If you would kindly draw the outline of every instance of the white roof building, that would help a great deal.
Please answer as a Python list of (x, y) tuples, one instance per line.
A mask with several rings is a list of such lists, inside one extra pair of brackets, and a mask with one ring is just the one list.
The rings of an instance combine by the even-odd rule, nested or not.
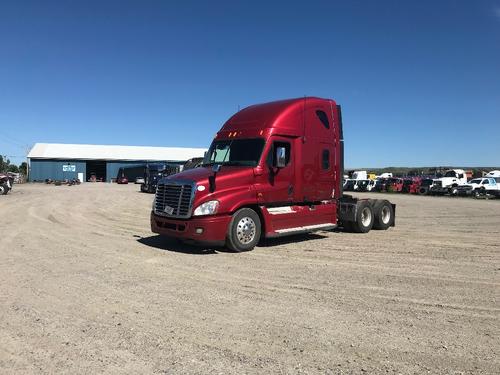
[(202, 148), (160, 147), (140, 146), (102, 145), (76, 144), (36, 143), (27, 156), (30, 159), (54, 159), (75, 160), (138, 161), (185, 161), (194, 157), (203, 157), (204, 153), (208, 149)]

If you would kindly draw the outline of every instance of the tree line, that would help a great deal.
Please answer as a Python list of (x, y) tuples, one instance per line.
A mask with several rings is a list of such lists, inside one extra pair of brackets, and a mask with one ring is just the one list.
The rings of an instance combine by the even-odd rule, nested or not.
[(24, 175), (28, 174), (27, 173), (27, 163), (23, 162), (18, 166), (14, 164), (11, 164), (10, 160), (5, 156), (0, 155), (0, 172), (6, 173), (7, 172), (16, 173), (20, 173)]

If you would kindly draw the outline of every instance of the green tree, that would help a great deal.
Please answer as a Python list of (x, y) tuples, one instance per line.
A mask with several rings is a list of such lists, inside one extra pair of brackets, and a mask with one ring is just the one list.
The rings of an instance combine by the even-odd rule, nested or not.
[(0, 172), (5, 172), (7, 171), (10, 164), (10, 161), (7, 157), (0, 155)]
[(27, 164), (26, 162), (22, 162), (20, 166), (19, 167), (19, 173), (23, 174), (25, 177), (27, 174)]
[(19, 169), (18, 166), (14, 165), (15, 164), (11, 164), (9, 165), (8, 166), (7, 171), (13, 173), (19, 173)]

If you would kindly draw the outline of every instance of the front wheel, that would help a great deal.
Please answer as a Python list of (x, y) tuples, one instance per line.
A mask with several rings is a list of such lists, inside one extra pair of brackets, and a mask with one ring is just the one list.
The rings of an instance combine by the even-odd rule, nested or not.
[(242, 208), (234, 213), (228, 228), (227, 239), (226, 243), (227, 247), (236, 252), (240, 252), (252, 250), (256, 245), (260, 239), (261, 233), (261, 222), (257, 213), (253, 210), (249, 208)]
[(478, 189), (475, 189), (473, 192), (474, 197), (477, 198), (481, 198), (481, 197), (486, 195), (484, 187), (482, 187)]
[(9, 189), (9, 187), (7, 183), (2, 183), (4, 184), (0, 184), (0, 195), (6, 195), (8, 193)]

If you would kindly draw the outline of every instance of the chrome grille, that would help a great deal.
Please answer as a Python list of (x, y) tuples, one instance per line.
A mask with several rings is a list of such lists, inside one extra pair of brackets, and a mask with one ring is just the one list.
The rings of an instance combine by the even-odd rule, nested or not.
[(171, 217), (182, 218), (189, 218), (191, 214), (193, 193), (194, 193), (194, 187), (192, 183), (183, 183), (168, 181), (158, 183), (155, 199), (155, 214)]

